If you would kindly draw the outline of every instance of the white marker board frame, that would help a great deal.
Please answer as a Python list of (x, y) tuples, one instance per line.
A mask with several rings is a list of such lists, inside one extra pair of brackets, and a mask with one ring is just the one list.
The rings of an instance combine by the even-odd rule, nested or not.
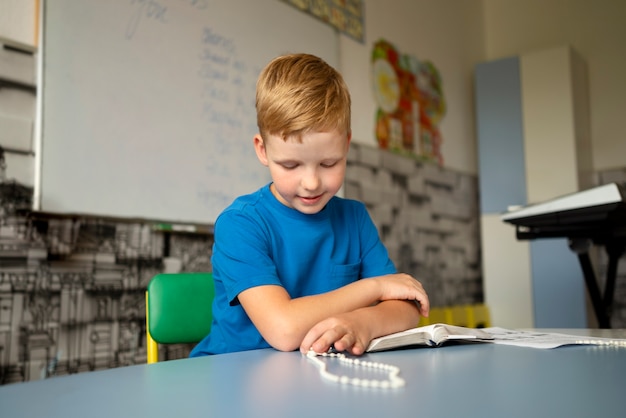
[(277, 0), (56, 0), (45, 2), (42, 46), (43, 74), (41, 91), (39, 177), (36, 181), (34, 209), (46, 212), (160, 220), (210, 224), (235, 197), (252, 192), (270, 180), (267, 170), (254, 156), (252, 137), (257, 132), (254, 99), (256, 78), (263, 66), (277, 55), (293, 52), (307, 52), (320, 56), (336, 68), (339, 60), (339, 36), (333, 28)]

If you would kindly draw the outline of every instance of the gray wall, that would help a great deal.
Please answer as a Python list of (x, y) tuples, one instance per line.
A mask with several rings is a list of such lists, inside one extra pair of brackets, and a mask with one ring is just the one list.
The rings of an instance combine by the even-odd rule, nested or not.
[(423, 163), (415, 159), (364, 145), (352, 144), (346, 174), (345, 196), (362, 201), (366, 204), (395, 263), (398, 269), (419, 279), (425, 286), (433, 306), (482, 302), (482, 280), (478, 215), (478, 194), (476, 177), (446, 169), (430, 163)]

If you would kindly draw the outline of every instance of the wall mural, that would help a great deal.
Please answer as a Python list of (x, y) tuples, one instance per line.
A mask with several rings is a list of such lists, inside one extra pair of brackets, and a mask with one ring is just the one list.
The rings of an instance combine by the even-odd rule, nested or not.
[(412, 156), (420, 160), (431, 161), (443, 166), (443, 156), (441, 152), (442, 138), (438, 127), (446, 112), (446, 106), (440, 73), (431, 62), (420, 60), (413, 56), (400, 53), (392, 44), (385, 40), (379, 40), (374, 46), (372, 54), (373, 88), (377, 106), (375, 135), (380, 148)]
[[(31, 212), (33, 189), (5, 176), (4, 152), (0, 146), (0, 384), (38, 380), (56, 376), (142, 363), (146, 362), (145, 325), (145, 289), (150, 279), (158, 273), (180, 271), (210, 271), (212, 235), (156, 231), (151, 223), (92, 217), (65, 216)], [(159, 346), (161, 359), (187, 357), (192, 345)]]
[(476, 176), (453, 171), (433, 164), (417, 161), (413, 158), (376, 147), (353, 142), (350, 148), (344, 186), (346, 197), (358, 200), (365, 204), (397, 269), (418, 278), (428, 292), (431, 306), (469, 305), (483, 302), (478, 196), (478, 180)]

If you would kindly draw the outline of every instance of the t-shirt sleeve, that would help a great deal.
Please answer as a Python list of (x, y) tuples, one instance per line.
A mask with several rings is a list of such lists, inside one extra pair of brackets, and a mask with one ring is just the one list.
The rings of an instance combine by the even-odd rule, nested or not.
[(249, 288), (262, 285), (282, 285), (278, 277), (275, 265), (270, 256), (268, 235), (264, 230), (263, 225), (253, 218), (237, 211), (230, 210), (222, 213), (217, 219), (214, 229), (214, 236), (215, 242), (213, 248), (212, 261), (215, 275), (223, 282), (228, 299), (231, 304), (237, 303), (237, 296), (243, 291)]

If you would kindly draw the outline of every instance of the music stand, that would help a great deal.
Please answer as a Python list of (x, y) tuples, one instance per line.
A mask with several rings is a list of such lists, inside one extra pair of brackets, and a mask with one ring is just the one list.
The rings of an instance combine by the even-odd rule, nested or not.
[[(559, 197), (546, 202), (527, 206), (502, 215), (501, 220), (515, 225), (517, 240), (527, 240), (543, 238), (569, 238), (569, 248), (577, 254), (597, 319), (600, 328), (611, 328), (611, 316), (618, 262), (626, 250), (626, 184), (611, 183), (579, 192)], [(608, 266), (604, 291), (602, 296), (589, 256), (589, 249), (592, 243), (605, 247), (608, 257)]]

